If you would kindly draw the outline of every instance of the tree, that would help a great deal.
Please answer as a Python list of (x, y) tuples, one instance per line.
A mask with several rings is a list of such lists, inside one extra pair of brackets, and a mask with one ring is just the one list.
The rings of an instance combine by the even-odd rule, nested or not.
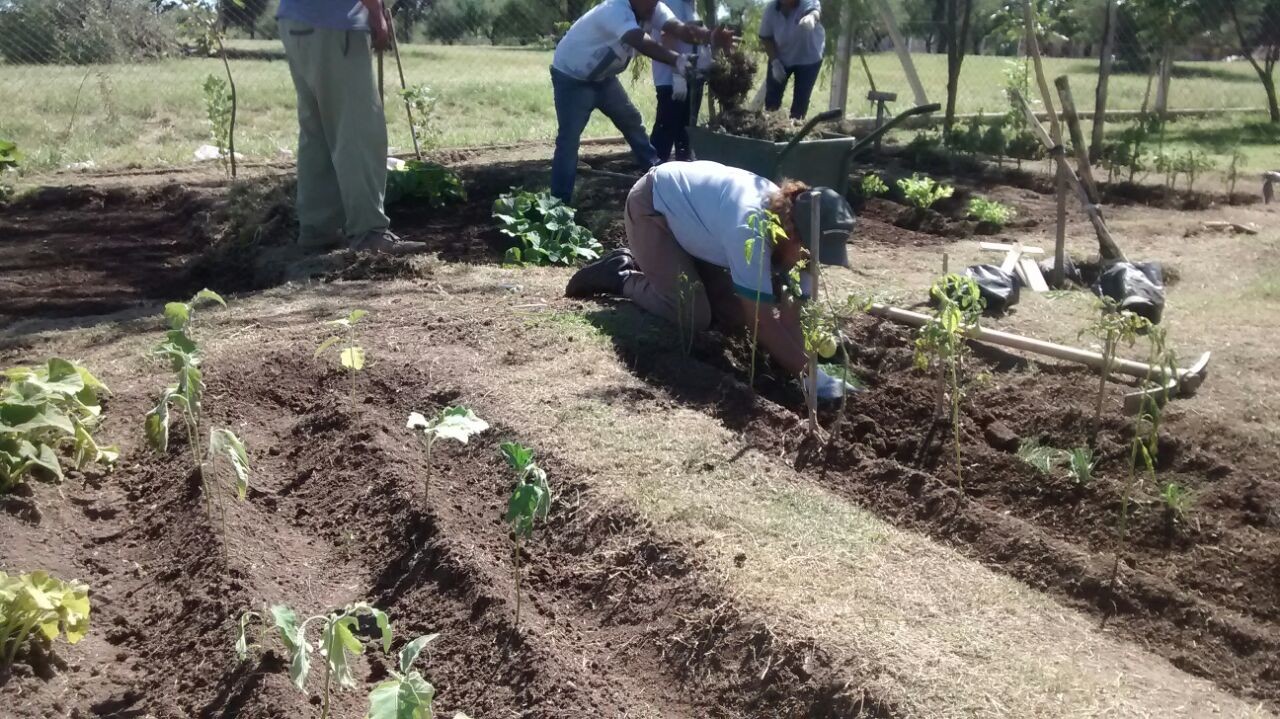
[(969, 38), (972, 21), (974, 0), (945, 0), (945, 22), (943, 26), (943, 39), (945, 43), (947, 56), (947, 94), (944, 121), (944, 137), (950, 138), (955, 117), (955, 109), (959, 85), (959, 76), (969, 43)]
[(219, 13), (219, 21), (223, 28), (238, 27), (248, 32), (251, 38), (255, 38), (257, 25), (269, 4), (269, 0), (220, 0), (218, 9)]
[(1280, 102), (1278, 102), (1274, 71), (1280, 56), (1280, 0), (1223, 0), (1239, 44), (1240, 53), (1246, 57), (1256, 72), (1265, 90), (1271, 123), (1280, 123)]
[(1195, 0), (1137, 0), (1131, 3), (1140, 41), (1157, 60), (1158, 77), (1156, 87), (1156, 98), (1153, 112), (1163, 115), (1168, 109), (1168, 98), (1174, 59), (1174, 49), (1184, 45), (1204, 24)]

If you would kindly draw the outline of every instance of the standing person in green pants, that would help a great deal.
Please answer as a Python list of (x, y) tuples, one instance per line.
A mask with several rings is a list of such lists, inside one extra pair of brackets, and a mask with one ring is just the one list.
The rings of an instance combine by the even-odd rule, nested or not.
[(390, 232), (384, 202), (387, 167), (387, 133), (381, 97), (373, 76), (372, 53), (390, 48), (394, 39), (389, 32), (382, 0), (281, 0), (277, 18), (297, 95), (299, 128), (297, 163), (297, 207), (300, 245), (321, 249), (345, 238), (346, 245), (353, 250), (400, 254), (426, 249), (423, 243), (405, 242)]

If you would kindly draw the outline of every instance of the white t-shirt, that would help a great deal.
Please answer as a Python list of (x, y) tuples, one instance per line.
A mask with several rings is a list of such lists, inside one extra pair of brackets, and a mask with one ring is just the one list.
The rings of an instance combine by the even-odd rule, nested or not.
[(771, 245), (758, 239), (754, 241), (750, 260), (746, 255), (747, 241), (758, 236), (749, 223), (753, 214), (762, 213), (768, 197), (779, 189), (772, 181), (744, 170), (709, 161), (666, 163), (653, 170), (653, 206), (666, 220), (679, 245), (693, 257), (729, 270), (736, 294), (749, 299), (772, 303), (776, 301), (772, 293)]
[[(677, 20), (684, 24), (690, 24), (698, 21), (698, 14), (694, 0), (669, 0), (669, 8)], [(669, 65), (659, 62), (652, 62), (653, 79), (655, 86), (668, 86), (673, 84), (673, 68)], [(687, 54), (693, 52), (693, 46), (689, 43), (677, 40), (672, 48), (676, 53)], [(665, 44), (665, 37), (660, 37), (658, 41)]]
[(771, 39), (776, 43), (778, 56), (785, 67), (814, 64), (822, 61), (825, 47), (825, 30), (820, 21), (816, 25), (812, 30), (800, 26), (800, 20), (810, 14), (818, 14), (820, 19), (821, 7), (819, 0), (800, 0), (796, 8), (792, 9), (788, 15), (784, 15), (779, 7), (779, 0), (770, 0), (765, 7), (759, 32), (761, 38)]
[(558, 44), (553, 57), (552, 68), (575, 79), (594, 82), (615, 76), (625, 70), (635, 54), (635, 48), (622, 42), (622, 37), (633, 30), (641, 29), (652, 38), (659, 35), (663, 27), (675, 17), (663, 2), (657, 3), (649, 21), (640, 24), (628, 0), (605, 0), (578, 18)]

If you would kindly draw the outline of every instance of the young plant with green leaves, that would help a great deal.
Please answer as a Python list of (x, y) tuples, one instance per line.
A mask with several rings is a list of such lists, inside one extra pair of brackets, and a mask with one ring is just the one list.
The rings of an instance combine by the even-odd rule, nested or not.
[(420, 160), (407, 160), (401, 166), (389, 171), (387, 175), (385, 201), (388, 206), (393, 206), (403, 202), (411, 201), (417, 204), (424, 204), (433, 209), (440, 209), (467, 201), (467, 194), (460, 178), (455, 172), (437, 163)]
[(688, 274), (682, 271), (677, 277), (677, 312), (678, 320), (677, 324), (680, 335), (681, 349), (687, 357), (691, 354), (696, 333), (696, 306), (695, 298), (703, 286), (700, 280), (690, 278)]
[[(777, 214), (767, 209), (762, 209), (748, 215), (747, 224), (753, 234), (744, 242), (744, 257), (748, 264), (755, 263), (758, 269), (758, 287), (764, 287), (764, 258), (770, 256), (777, 244), (788, 237)], [(757, 295), (755, 306), (753, 325), (750, 340), (750, 353), (749, 387), (754, 389), (754, 384), (761, 304)], [(798, 285), (798, 277), (793, 280)]]
[(919, 210), (926, 210), (940, 200), (952, 197), (954, 193), (954, 187), (947, 185), (942, 185), (932, 178), (914, 172), (913, 177), (899, 179), (896, 184), (903, 193), (909, 204)]
[(1092, 483), (1094, 470), (1097, 464), (1093, 450), (1088, 447), (1079, 447), (1071, 450), (1068, 457), (1068, 468), (1072, 479), (1077, 486), (1086, 487)]
[(1035, 469), (1040, 473), (1050, 477), (1056, 469), (1066, 464), (1070, 459), (1070, 453), (1066, 451), (1048, 445), (1042, 444), (1038, 438), (1028, 438), (1021, 442), (1016, 454), (1022, 461)]
[(90, 610), (89, 587), (77, 581), (63, 582), (41, 570), (21, 575), (10, 575), (0, 570), (0, 669), (10, 668), (23, 647), (39, 642), (47, 650), (55, 639), (64, 635), (68, 644), (76, 644), (85, 636), (89, 628)]
[(439, 125), (439, 120), (437, 111), (438, 99), (430, 87), (424, 84), (419, 84), (400, 90), (399, 93), (410, 110), (409, 114), (412, 119), (412, 129), (418, 144), (416, 149), (420, 152), (428, 151), (438, 146), (443, 133)]
[(882, 178), (877, 174), (869, 172), (862, 177), (860, 184), (862, 195), (867, 198), (882, 195), (888, 192), (889, 188)]
[(250, 467), (245, 446), (235, 433), (226, 428), (210, 428), (204, 452), (200, 448), (203, 431), (203, 404), (204, 388), (201, 351), (192, 337), (197, 307), (202, 304), (215, 303), (225, 306), (225, 301), (216, 293), (206, 289), (198, 293), (188, 302), (171, 302), (166, 305), (164, 315), (170, 326), (164, 340), (151, 351), (153, 356), (167, 362), (175, 377), (175, 382), (163, 391), (156, 405), (144, 418), (144, 432), (148, 443), (156, 452), (167, 453), (170, 435), (171, 408), (177, 409), (185, 427), (187, 442), (194, 468), (199, 477), (207, 509), (212, 517), (215, 500), (220, 508), (225, 531), (225, 507), (215, 489), (224, 473), (230, 472), (235, 496), (240, 500), (245, 500), (249, 484)]
[(968, 331), (978, 326), (985, 305), (975, 279), (964, 275), (948, 274), (934, 283), (930, 290), (930, 296), (935, 305), (933, 315), (918, 331), (915, 343), (915, 365), (919, 369), (938, 373), (940, 404), (945, 395), (950, 397), (950, 421), (952, 429), (956, 473), (959, 486), (963, 492), (961, 444), (961, 404), (963, 392), (961, 381), (962, 369), (970, 351), (964, 337)]
[(440, 439), (450, 439), (466, 445), (472, 437), (489, 429), (489, 424), (480, 418), (470, 408), (448, 406), (429, 419), (419, 412), (411, 412), (406, 425), (408, 429), (414, 430), (426, 453), (426, 469), (424, 479), (424, 499), (428, 496), (432, 466), (432, 452), (435, 442)]
[(233, 143), (231, 137), (232, 113), (231, 94), (226, 80), (211, 73), (206, 78), (202, 86), (207, 116), (210, 125), (211, 137), (218, 152), (218, 160), (231, 175), (231, 163), (230, 148)]
[(13, 188), (3, 179), (10, 171), (16, 171), (22, 158), (16, 144), (8, 140), (0, 139), (0, 203), (7, 202), (13, 193)]
[(556, 265), (572, 265), (597, 259), (604, 248), (587, 228), (580, 225), (575, 220), (576, 210), (545, 191), (536, 193), (520, 190), (501, 195), (494, 203), (493, 216), (499, 223), (501, 233), (515, 241), (517, 245), (507, 250), (504, 260), (511, 264)]
[(64, 480), (62, 450), (70, 449), (72, 467), (79, 470), (92, 463), (113, 465), (119, 455), (116, 447), (98, 445), (93, 435), (101, 416), (101, 396), (108, 393), (107, 387), (83, 367), (59, 358), (51, 358), (45, 365), (34, 367), (16, 367), (4, 371), (0, 388), (0, 494), (7, 493), (28, 477), (57, 482)]
[[(219, 95), (225, 94), (225, 98), (216, 100), (218, 120), (214, 119), (214, 104), (209, 105), (210, 120), (214, 127), (215, 138), (224, 137), (226, 146), (226, 161), (231, 178), (237, 177), (237, 161), (235, 155), (235, 135), (237, 116), (237, 91), (224, 42), (224, 27), (219, 19), (216, 5), (200, 0), (177, 0), (183, 11), (179, 24), (179, 34), (187, 41), (193, 44), (198, 51), (207, 56), (216, 52), (222, 63), (226, 77), (225, 88), (212, 87), (207, 79), (202, 88), (205, 92), (208, 104), (210, 90), (216, 90)], [(244, 0), (229, 0), (234, 4), (243, 6)]]
[(1158, 496), (1163, 507), (1167, 525), (1172, 528), (1176, 523), (1185, 521), (1186, 515), (1193, 502), (1193, 496), (1189, 489), (1175, 482), (1171, 481), (1162, 485)]
[(344, 317), (326, 322), (326, 326), (337, 327), (341, 334), (332, 335), (322, 342), (314, 352), (313, 360), (331, 349), (337, 349), (339, 366), (347, 371), (350, 378), (350, 394), (349, 399), (351, 407), (355, 410), (356, 375), (364, 369), (366, 357), (365, 351), (358, 343), (356, 326), (368, 313), (364, 310), (356, 309), (351, 311)]
[(1187, 177), (1187, 190), (1193, 193), (1196, 180), (1204, 172), (1215, 168), (1216, 164), (1210, 156), (1202, 150), (1193, 147), (1177, 156), (1175, 167)]
[[(1232, 152), (1228, 166), (1225, 175), (1225, 180), (1227, 184), (1228, 196), (1229, 201), (1235, 195), (1236, 185), (1240, 175), (1239, 170), (1240, 164), (1246, 159), (1243, 153), (1238, 147)], [(0, 144), (0, 167), (2, 167), (2, 161), (3, 148)]]
[(1102, 355), (1103, 359), (1095, 404), (1095, 410), (1090, 437), (1090, 446), (1096, 446), (1097, 436), (1100, 430), (1106, 388), (1117, 353), (1121, 345), (1132, 347), (1139, 336), (1150, 328), (1150, 323), (1145, 319), (1129, 311), (1120, 310), (1117, 302), (1109, 297), (1103, 297), (1098, 300), (1097, 307), (1098, 314), (1090, 325), (1079, 332), (1080, 337), (1087, 335), (1094, 337), (1102, 343)]
[(1000, 227), (1010, 221), (1017, 214), (1012, 208), (999, 202), (975, 196), (971, 198), (967, 208), (969, 216), (979, 221)]
[(504, 520), (511, 528), (513, 539), (513, 555), (516, 603), (515, 610), (515, 625), (519, 626), (521, 606), (521, 566), (520, 562), (521, 540), (531, 537), (536, 521), (546, 521), (553, 500), (546, 472), (535, 462), (533, 450), (514, 442), (507, 442), (500, 445), (500, 452), (516, 476), (516, 482), (509, 498)]

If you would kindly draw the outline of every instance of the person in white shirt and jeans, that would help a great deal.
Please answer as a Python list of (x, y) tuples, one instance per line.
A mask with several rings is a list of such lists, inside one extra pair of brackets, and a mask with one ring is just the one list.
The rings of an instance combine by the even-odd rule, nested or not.
[[(689, 142), (687, 128), (690, 119), (689, 86), (686, 77), (675, 74), (669, 65), (654, 62), (651, 69), (656, 92), (657, 108), (650, 140), (661, 162), (667, 162), (673, 157), (680, 162), (690, 159)], [(699, 21), (694, 0), (669, 0), (666, 4), (680, 22), (689, 25)], [(681, 54), (694, 53), (694, 46), (665, 32), (661, 34), (663, 45)]]
[[(571, 202), (576, 176), (580, 139), (593, 111), (598, 109), (610, 119), (628, 142), (638, 162), (645, 167), (655, 166), (660, 161), (645, 130), (640, 112), (631, 102), (617, 77), (629, 64), (637, 52), (673, 68), (676, 74), (685, 76), (693, 59), (657, 43), (653, 38), (668, 34), (687, 43), (710, 43), (713, 37), (712, 31), (683, 23), (659, 0), (605, 0), (578, 18), (557, 45), (550, 68), (558, 127), (551, 177), (551, 193), (567, 203)], [(728, 43), (732, 34), (727, 29), (715, 35), (717, 42)]]
[(766, 77), (765, 110), (779, 111), (788, 80), (794, 76), (795, 84), (790, 112), (792, 119), (803, 119), (807, 113), (810, 99), (820, 71), (825, 47), (825, 30), (821, 23), (821, 5), (819, 0), (769, 0), (764, 10), (759, 35), (769, 60), (769, 70)]

